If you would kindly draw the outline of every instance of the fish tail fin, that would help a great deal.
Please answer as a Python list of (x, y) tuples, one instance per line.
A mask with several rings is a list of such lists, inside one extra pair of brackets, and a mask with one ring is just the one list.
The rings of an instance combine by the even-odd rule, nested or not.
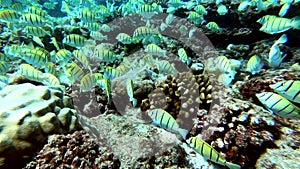
[(229, 162), (227, 162), (225, 163), (228, 168), (233, 169), (240, 169), (241, 167), (237, 164), (236, 164)]
[(293, 29), (300, 29), (300, 16), (295, 16), (297, 17), (292, 18), (292, 25)]
[(178, 131), (180, 135), (181, 135), (184, 140), (185, 140), (188, 133), (188, 130), (179, 128)]
[(287, 42), (288, 39), (286, 34), (284, 34), (274, 43), (279, 44), (281, 44)]

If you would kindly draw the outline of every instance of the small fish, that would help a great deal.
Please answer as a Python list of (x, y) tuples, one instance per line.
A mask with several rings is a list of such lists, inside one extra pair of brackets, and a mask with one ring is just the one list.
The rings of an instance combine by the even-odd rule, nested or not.
[(214, 32), (218, 32), (222, 30), (218, 25), (216, 22), (210, 22), (206, 24), (206, 27), (212, 31)]
[(137, 103), (137, 99), (134, 98), (134, 87), (132, 79), (128, 79), (127, 82), (126, 88), (128, 96), (129, 96), (129, 99), (132, 104), (133, 107), (136, 107)]
[(85, 22), (84, 27), (90, 30), (91, 31), (99, 31), (101, 29), (101, 25), (100, 24), (96, 22), (91, 22), (93, 23), (89, 22), (87, 23), (86, 24)]
[(92, 71), (91, 66), (89, 61), (88, 59), (84, 54), (84, 53), (79, 50), (75, 50), (74, 49), (73, 54), (78, 61), (86, 68), (90, 70), (91, 73)]
[(177, 133), (181, 135), (183, 139), (185, 139), (188, 133), (188, 131), (180, 128), (178, 123), (176, 121), (169, 113), (162, 109), (155, 109), (148, 112), (149, 117), (153, 120), (152, 121), (153, 125), (161, 127), (171, 132)]
[(110, 63), (115, 61), (116, 60), (121, 58), (121, 56), (117, 55), (112, 51), (108, 49), (103, 48), (99, 48), (101, 49), (95, 51), (93, 57), (98, 59), (103, 62)]
[(272, 85), (269, 86), (273, 89), (274, 89), (274, 91), (278, 93), (282, 96), (286, 98), (291, 101), (298, 103), (300, 103), (300, 81), (293, 80), (289, 80), (287, 81), (282, 81)]
[(173, 65), (169, 62), (166, 60), (162, 60), (158, 62), (157, 65), (159, 73), (164, 74), (175, 74), (177, 71), (174, 66), (175, 65)]
[(4, 53), (9, 59), (10, 57), (10, 59), (19, 57), (21, 52), (21, 48), (20, 45), (14, 44), (10, 45), (8, 45), (4, 47)]
[(134, 42), (132, 37), (125, 33), (119, 33), (116, 37), (116, 39), (120, 42), (124, 44), (130, 44)]
[(269, 21), (269, 20), (277, 18), (277, 16), (275, 15), (266, 15), (257, 20), (258, 23), (263, 24)]
[(63, 42), (63, 43), (76, 48), (79, 48), (84, 46), (86, 41), (88, 40), (83, 36), (76, 34), (71, 34), (69, 35), (68, 35), (64, 38), (62, 42)]
[(145, 26), (141, 26), (137, 28), (136, 28), (133, 34), (133, 37), (141, 38), (142, 39), (147, 37), (153, 35), (157, 34), (157, 31), (149, 27)]
[(185, 48), (180, 48), (178, 51), (178, 55), (181, 61), (187, 64), (188, 65), (192, 64), (191, 63), (191, 60), (187, 55), (185, 50), (183, 49)]
[(96, 14), (92, 12), (87, 9), (84, 9), (80, 12), (79, 12), (78, 16), (82, 21), (87, 22), (95, 22), (96, 20)]
[(72, 54), (69, 50), (65, 49), (60, 49), (55, 55), (55, 62), (58, 63), (62, 64), (66, 63), (70, 61), (72, 57)]
[(52, 43), (56, 49), (56, 50), (60, 50), (60, 49), (55, 37), (52, 37), (50, 43)]
[(285, 3), (281, 8), (278, 14), (281, 18), (282, 17), (286, 14), (289, 9), (291, 5), (291, 3)]
[(57, 74), (56, 68), (54, 67), (56, 67), (54, 63), (50, 62), (46, 63), (44, 67), (45, 73), (49, 73), (56, 76)]
[(222, 72), (226, 74), (235, 74), (236, 72), (232, 69), (231, 62), (226, 56), (220, 56), (216, 58), (215, 63), (216, 67)]
[(217, 10), (218, 14), (220, 15), (224, 15), (228, 13), (228, 10), (226, 6), (224, 5), (220, 5)]
[(105, 78), (104, 78), (100, 80), (97, 80), (97, 84), (98, 84), (100, 88), (104, 89), (107, 97), (108, 103), (112, 102), (111, 101), (111, 81), (109, 79)]
[(75, 80), (79, 82), (80, 82), (80, 81), (84, 75), (84, 72), (76, 63), (72, 62), (74, 63), (67, 64), (67, 68), (66, 72), (70, 74), (74, 79)]
[(83, 92), (91, 91), (94, 86), (96, 86), (96, 79), (94, 74), (89, 73), (85, 75), (84, 75), (80, 81), (80, 91)]
[(1, 53), (0, 54), (0, 61), (8, 61), (9, 60), (7, 56), (5, 54)]
[(173, 14), (169, 14), (166, 18), (165, 20), (165, 24), (169, 25), (174, 21), (175, 17)]
[(90, 35), (94, 40), (96, 40), (100, 41), (107, 40), (107, 35), (103, 35), (101, 32), (97, 31), (92, 31), (91, 30)]
[(200, 4), (196, 6), (195, 5), (194, 9), (198, 14), (203, 15), (207, 15), (207, 11), (205, 7), (202, 5)]
[(50, 73), (44, 73), (43, 75), (43, 79), (42, 83), (47, 86), (54, 87), (61, 87), (61, 85), (59, 79), (54, 75)]
[(38, 36), (33, 36), (32, 39), (33, 41), (42, 47), (45, 48), (45, 46), (42, 41)]
[(223, 166), (227, 166), (230, 169), (239, 169), (241, 168), (239, 165), (226, 161), (226, 159), (211, 146), (207, 143), (201, 139), (197, 137), (190, 137), (187, 141), (187, 142), (189, 145), (191, 147), (198, 153), (204, 157), (204, 158), (221, 165)]
[(103, 77), (111, 80), (117, 77), (118, 76), (117, 73), (116, 68), (115, 68), (108, 66), (107, 66), (104, 71)]
[(21, 64), (19, 68), (19, 71), (18, 71), (20, 75), (24, 76), (24, 77), (34, 81), (41, 82), (42, 82), (44, 78), (44, 74), (40, 71), (36, 69), (32, 66), (29, 64)]
[(274, 34), (284, 32), (292, 28), (295, 29), (300, 29), (300, 17), (295, 17), (291, 19), (286, 18), (276, 17), (277, 18), (270, 19), (262, 25), (262, 26), (259, 30), (269, 34)]
[(46, 54), (48, 53), (44, 53), (44, 51), (37, 49), (33, 48), (35, 49), (26, 48), (22, 50), (22, 54), (23, 53), (20, 57), (28, 63), (32, 65), (37, 67), (41, 67), (45, 65), (49, 60), (50, 59), (48, 55)]
[(229, 86), (232, 82), (234, 79), (234, 77), (230, 74), (221, 73), (218, 77), (218, 81), (226, 86)]
[(38, 15), (42, 17), (46, 17), (47, 13), (43, 10), (35, 6), (30, 6), (32, 7), (28, 8), (28, 13), (33, 14), (34, 14)]
[(9, 71), (10, 67), (10, 66), (9, 62), (4, 61), (0, 61), (0, 74), (4, 74)]
[(279, 67), (281, 63), (285, 56), (282, 56), (282, 53), (279, 48), (278, 44), (281, 44), (286, 42), (287, 40), (287, 36), (288, 35), (284, 34), (276, 41), (275, 42), (270, 49), (270, 51), (268, 55), (268, 61), (270, 66), (275, 67)]
[(116, 68), (117, 74), (118, 77), (123, 75), (131, 69), (129, 65), (125, 64), (121, 64)]
[(247, 0), (246, 0), (242, 2), (241, 2), (239, 6), (238, 5), (238, 10), (239, 12), (243, 12), (243, 11), (247, 10), (247, 9), (250, 4), (251, 3)]
[(166, 50), (162, 50), (158, 45), (152, 43), (152, 44), (147, 45), (145, 49), (146, 52), (151, 55), (160, 56), (166, 56)]
[(30, 35), (39, 37), (43, 37), (47, 35), (50, 36), (52, 35), (47, 31), (46, 32), (43, 28), (39, 27), (31, 26), (26, 26), (24, 32), (25, 32)]
[(300, 117), (300, 109), (285, 98), (280, 95), (270, 92), (265, 92), (257, 94), (256, 95), (256, 96), (263, 105), (270, 111), (278, 115), (279, 116), (286, 118), (289, 118)]
[(0, 20), (3, 20), (9, 22), (13, 22), (17, 21), (20, 17), (20, 16), (16, 11), (8, 9), (4, 9), (6, 10), (1, 10), (0, 13)]
[(260, 57), (256, 55), (253, 55), (249, 60), (247, 63), (247, 66), (246, 71), (247, 71), (253, 74), (253, 75), (260, 72), (261, 68), (262, 68), (263, 64), (261, 61)]
[(201, 15), (194, 11), (192, 11), (188, 12), (189, 16), (188, 14), (188, 19), (192, 22), (197, 25), (201, 24), (204, 20), (203, 15)]
[(109, 32), (113, 30), (113, 27), (110, 26), (106, 24), (102, 24), (101, 29), (101, 31), (105, 32)]
[(20, 22), (23, 23), (28, 26), (34, 26), (41, 27), (45, 26), (47, 22), (46, 19), (45, 19), (42, 17), (38, 15), (34, 14), (23, 14), (20, 19)]

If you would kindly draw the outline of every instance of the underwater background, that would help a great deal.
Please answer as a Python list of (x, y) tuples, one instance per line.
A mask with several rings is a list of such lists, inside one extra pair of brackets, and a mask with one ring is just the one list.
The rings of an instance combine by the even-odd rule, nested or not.
[(55, 168), (152, 169), (184, 169), (240, 169), (293, 169), (300, 168), (300, 22), (300, 0), (105, 0), (0, 0), (0, 168), (49, 169)]

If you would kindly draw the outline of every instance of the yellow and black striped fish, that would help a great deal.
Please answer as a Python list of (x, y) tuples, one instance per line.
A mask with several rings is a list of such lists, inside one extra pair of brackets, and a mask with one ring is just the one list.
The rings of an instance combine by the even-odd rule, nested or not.
[(141, 39), (149, 36), (152, 35), (158, 34), (159, 33), (155, 30), (149, 27), (145, 26), (139, 26), (141, 27), (136, 28), (133, 34), (133, 37), (139, 38)]
[(132, 105), (134, 108), (137, 104), (137, 100), (138, 99), (134, 98), (134, 88), (133, 81), (130, 77), (130, 79), (128, 79), (126, 87), (127, 92), (129, 99), (132, 104)]
[(9, 62), (4, 61), (0, 61), (0, 74), (3, 74), (9, 71), (10, 67), (10, 66)]
[(43, 10), (40, 8), (36, 6), (33, 6), (28, 9), (28, 13), (33, 14), (34, 14), (38, 15), (42, 17), (46, 17), (47, 13)]
[(88, 59), (82, 51), (78, 50), (74, 50), (73, 53), (73, 54), (75, 57), (85, 68), (91, 70), (89, 71), (93, 71), (91, 69), (91, 67), (90, 63)]
[(54, 87), (61, 87), (61, 85), (59, 79), (54, 75), (50, 73), (44, 73), (43, 76), (43, 81), (42, 83), (47, 86)]
[(282, 96), (290, 100), (291, 101), (298, 103), (300, 103), (300, 81), (293, 80), (289, 80), (287, 81), (282, 81), (272, 85), (270, 85), (271, 88), (275, 90), (275, 92), (279, 93)]
[(63, 43), (76, 48), (80, 48), (80, 47), (84, 46), (84, 45), (87, 40), (85, 37), (77, 34), (72, 34), (68, 35), (64, 38), (62, 42), (63, 42)]
[(178, 51), (178, 55), (181, 61), (187, 64), (188, 65), (192, 64), (191, 63), (191, 60), (187, 55), (185, 50), (183, 49), (185, 48), (180, 48)]
[(98, 49), (100, 50), (95, 51), (93, 57), (99, 59), (100, 59), (101, 63), (102, 62), (110, 63), (113, 62), (117, 59), (120, 59), (120, 56), (117, 55), (112, 51), (108, 49), (102, 48)]
[(81, 80), (80, 83), (80, 91), (83, 92), (91, 91), (94, 86), (96, 85), (96, 79), (94, 75), (94, 74), (89, 73), (85, 75), (84, 75)]
[(57, 74), (56, 68), (54, 67), (56, 67), (54, 63), (53, 62), (50, 62), (46, 63), (44, 67), (45, 73), (49, 73), (56, 76)]
[(262, 92), (264, 93), (256, 94), (256, 96), (263, 105), (270, 111), (278, 115), (279, 116), (286, 118), (289, 118), (300, 117), (300, 109), (292, 103), (285, 98), (279, 95), (272, 92)]
[(72, 54), (69, 50), (65, 49), (60, 49), (55, 55), (54, 61), (58, 63), (62, 63), (60, 64), (67, 63), (70, 59), (71, 61), (72, 55)]
[(43, 28), (34, 26), (26, 26), (24, 31), (28, 34), (34, 36), (43, 37), (47, 35), (50, 36), (52, 35), (47, 31), (46, 32)]
[(116, 39), (120, 42), (124, 44), (129, 44), (133, 43), (132, 39), (134, 39), (132, 37), (125, 33), (119, 33), (116, 37)]
[(280, 33), (288, 30), (292, 28), (292, 20), (288, 18), (284, 18), (276, 17), (270, 19), (262, 25), (262, 26), (259, 30), (264, 32), (267, 33), (271, 34)]
[(47, 21), (42, 17), (38, 15), (34, 14), (24, 14), (20, 19), (21, 22), (28, 26), (33, 26), (42, 27), (46, 25)]
[(36, 69), (32, 66), (29, 64), (21, 64), (19, 68), (19, 74), (25, 77), (26, 78), (27, 78), (34, 81), (40, 82), (42, 83), (44, 78), (44, 74), (40, 71)]
[(111, 99), (111, 80), (106, 78), (104, 78), (100, 80), (97, 80), (97, 83), (101, 89), (102, 87), (103, 91), (104, 89), (107, 97), (108, 103), (110, 103)]
[(146, 52), (151, 55), (160, 56), (166, 56), (166, 51), (161, 49), (158, 45), (152, 43), (152, 44), (147, 45), (145, 49)]
[(99, 23), (95, 22), (87, 22), (89, 23), (85, 23), (84, 27), (90, 30), (91, 31), (99, 31), (101, 29), (101, 25)]
[(22, 50), (23, 54), (21, 55), (22, 59), (23, 59), (28, 63), (35, 66), (40, 67), (44, 66), (49, 60), (49, 56), (41, 50), (35, 48), (33, 49), (27, 48)]
[(138, 9), (138, 13), (145, 13), (154, 12), (154, 8), (150, 5), (148, 4), (143, 4), (139, 6)]
[(75, 80), (79, 82), (80, 82), (80, 81), (84, 75), (84, 71), (75, 63), (74, 62), (67, 65), (67, 73), (70, 73), (71, 75), (74, 79)]
[(96, 17), (95, 13), (92, 12), (87, 9), (84, 9), (80, 12), (79, 13), (78, 17), (84, 21), (85, 22), (94, 22), (96, 21)]
[(164, 74), (175, 74), (177, 71), (174, 66), (174, 65), (169, 62), (166, 60), (162, 60), (160, 61), (159, 61), (157, 66), (159, 73)]
[(7, 9), (0, 11), (0, 19), (8, 22), (12, 22), (17, 21), (20, 17), (20, 16), (16, 11), (8, 9)]
[(117, 73), (116, 68), (108, 66), (107, 66), (104, 71), (103, 77), (106, 78), (110, 79), (111, 80), (117, 77)]
[(204, 157), (204, 158), (221, 165), (224, 166), (226, 166), (231, 169), (239, 169), (241, 168), (239, 165), (226, 161), (226, 159), (211, 146), (207, 143), (201, 139), (197, 137), (190, 137), (187, 141), (187, 142), (189, 145), (191, 147), (198, 153)]
[(178, 123), (176, 121), (169, 113), (162, 109), (155, 109), (148, 112), (149, 117), (153, 120), (152, 121), (153, 125), (159, 126), (171, 132), (177, 133), (181, 135), (183, 139), (185, 139), (187, 134), (188, 134), (188, 131), (180, 128)]

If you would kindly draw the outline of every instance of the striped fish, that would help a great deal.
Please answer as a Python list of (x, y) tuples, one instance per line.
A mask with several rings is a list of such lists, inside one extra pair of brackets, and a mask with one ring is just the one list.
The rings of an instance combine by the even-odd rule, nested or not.
[(286, 118), (289, 118), (300, 117), (300, 109), (285, 98), (277, 94), (270, 92), (262, 92), (264, 93), (256, 94), (256, 96), (263, 105), (270, 111), (278, 115), (279, 116)]
[(272, 85), (270, 85), (271, 88), (275, 90), (275, 92), (279, 93), (282, 96), (286, 98), (291, 101), (298, 103), (300, 103), (300, 81), (293, 80), (289, 80), (287, 81), (282, 81)]
[(196, 6), (195, 5), (194, 10), (201, 15), (207, 15), (207, 11), (205, 7), (202, 5), (200, 4)]
[(217, 11), (219, 15), (223, 15), (227, 14), (228, 10), (226, 6), (224, 5), (220, 5), (217, 10)]
[(46, 25), (47, 21), (42, 17), (38, 15), (34, 14), (24, 14), (20, 19), (21, 22), (28, 26), (33, 26), (42, 27)]
[(86, 38), (80, 35), (76, 34), (71, 34), (69, 35), (68, 35), (64, 38), (62, 42), (63, 42), (63, 43), (76, 48), (80, 48), (80, 47), (84, 46), (84, 45), (87, 40)]
[(79, 50), (75, 50), (74, 49), (73, 54), (75, 57), (85, 68), (90, 70), (91, 73), (92, 69), (90, 63), (88, 59), (84, 54), (84, 53)]
[(33, 49), (25, 48), (27, 49), (23, 49), (22, 52), (21, 58), (27, 62), (28, 63), (35, 66), (40, 67), (44, 66), (49, 60), (49, 56), (41, 50), (35, 48)]
[(146, 52), (151, 55), (160, 56), (166, 56), (166, 50), (162, 50), (158, 45), (152, 43), (152, 44), (147, 45), (145, 49)]
[(9, 60), (5, 54), (1, 53), (0, 54), (0, 61), (8, 61)]
[(277, 16), (275, 15), (266, 15), (260, 18), (255, 22), (257, 22), (261, 24), (263, 24), (269, 21), (269, 20), (277, 18)]
[(83, 9), (81, 12), (80, 11), (78, 16), (82, 21), (87, 22), (95, 22), (96, 20), (96, 15), (97, 14), (93, 13), (87, 9)]
[(201, 15), (194, 11), (190, 11), (192, 12), (189, 12), (188, 19), (192, 22), (197, 25), (201, 24), (204, 20), (203, 15)]
[(129, 66), (126, 64), (121, 64), (116, 68), (117, 74), (117, 76), (122, 76), (123, 75), (130, 70), (130, 66)]
[(256, 55), (255, 55), (251, 57), (247, 63), (247, 66), (246, 71), (247, 71), (253, 74), (259, 73), (261, 68), (262, 68), (263, 64), (261, 61), (260, 57)]
[(268, 61), (270, 66), (275, 67), (279, 67), (285, 56), (286, 55), (282, 56), (282, 52), (281, 52), (279, 47), (278, 44), (281, 44), (286, 42), (287, 40), (287, 36), (288, 35), (284, 34), (276, 41), (275, 42), (270, 49), (268, 57)]
[(160, 62), (159, 60), (157, 67), (158, 65), (158, 69), (159, 73), (164, 74), (175, 74), (177, 71), (174, 66), (174, 65), (169, 62), (165, 60), (161, 60)]
[(55, 55), (55, 62), (59, 63), (63, 62), (66, 63), (71, 60), (72, 56), (72, 54), (69, 50), (65, 49), (60, 49)]
[(108, 103), (112, 102), (111, 101), (111, 81), (109, 79), (105, 78), (104, 78), (100, 80), (97, 80), (97, 83), (101, 89), (102, 88), (104, 91), (105, 89), (105, 93), (107, 97)]
[(16, 11), (8, 9), (4, 9), (6, 10), (1, 10), (0, 13), (0, 19), (8, 22), (12, 22), (17, 21), (20, 17), (20, 16)]
[(34, 14), (38, 15), (42, 17), (46, 17), (47, 13), (45, 11), (38, 7), (34, 6), (33, 6), (28, 9), (28, 13), (33, 14)]
[(44, 78), (44, 74), (40, 71), (36, 69), (32, 66), (29, 64), (21, 64), (19, 68), (19, 74), (25, 77), (26, 78), (27, 78), (34, 81), (40, 82), (42, 83)]
[(59, 79), (54, 75), (49, 73), (45, 73), (43, 74), (44, 78), (43, 76), (43, 81), (42, 83), (47, 86), (54, 87), (61, 87), (61, 85)]
[(162, 109), (155, 109), (148, 112), (149, 117), (152, 119), (152, 124), (156, 126), (158, 126), (165, 129), (166, 130), (171, 131), (169, 132), (177, 133), (181, 135), (183, 139), (185, 139), (188, 133), (188, 131), (180, 128), (178, 123), (176, 121), (169, 113)]
[(101, 25), (99, 23), (95, 22), (88, 22), (90, 23), (85, 23), (84, 27), (90, 30), (91, 31), (99, 31), (101, 29)]
[(216, 22), (210, 22), (206, 24), (206, 27), (212, 31), (215, 32), (221, 31), (223, 29), (220, 28)]
[(134, 98), (134, 87), (132, 79), (128, 79), (126, 87), (127, 93), (129, 97), (130, 102), (131, 102), (133, 107), (136, 107), (137, 103), (137, 99)]
[(232, 74), (230, 73), (234, 72), (231, 67), (231, 61), (225, 56), (220, 56), (216, 58), (215, 63), (218, 69), (222, 72), (228, 74)]
[(21, 48), (20, 45), (14, 44), (10, 45), (8, 45), (4, 47), (4, 53), (7, 57), (11, 59), (14, 58), (19, 57), (21, 52)]
[(108, 66), (107, 66), (104, 71), (103, 77), (106, 78), (110, 79), (111, 80), (117, 77), (117, 72), (115, 68)]
[(191, 63), (191, 60), (187, 55), (185, 50), (183, 49), (185, 48), (180, 48), (178, 51), (178, 55), (181, 61), (187, 64), (188, 65), (192, 64)]
[(92, 89), (96, 84), (96, 79), (94, 74), (89, 73), (85, 75), (84, 75), (80, 81), (80, 91), (83, 92), (91, 91)]
[(4, 74), (9, 71), (10, 67), (10, 66), (9, 62), (4, 61), (0, 61), (0, 74)]
[(151, 5), (147, 4), (140, 4), (142, 5), (138, 6), (138, 13), (145, 13), (154, 12), (154, 9)]
[(53, 44), (56, 49), (56, 50), (60, 50), (60, 48), (55, 37), (51, 37), (51, 39), (50, 43)]
[(221, 165), (224, 166), (225, 166), (231, 169), (239, 169), (241, 168), (239, 165), (226, 161), (226, 159), (211, 146), (207, 143), (201, 139), (197, 137), (190, 137), (187, 141), (187, 142), (189, 145), (191, 147), (198, 153), (204, 157), (204, 158)]
[(133, 34), (133, 38), (134, 37), (142, 39), (149, 36), (154, 35), (159, 33), (155, 30), (149, 27), (145, 26), (141, 26), (137, 28), (136, 28)]
[(45, 64), (44, 69), (45, 73), (49, 73), (52, 74), (56, 76), (57, 74), (56, 68), (54, 67), (56, 67), (54, 63), (50, 62), (49, 62)]
[(95, 77), (96, 81), (103, 79), (103, 75), (100, 73), (93, 73), (94, 77)]
[(97, 31), (92, 31), (91, 30), (90, 35), (94, 40), (100, 41), (107, 40), (107, 35), (103, 35), (101, 32)]
[(84, 71), (75, 63), (74, 62), (67, 65), (67, 72), (70, 73), (70, 74), (74, 79), (75, 80), (79, 82), (80, 82), (80, 81), (84, 75)]
[(117, 59), (120, 59), (120, 56), (117, 55), (112, 51), (108, 49), (103, 48), (99, 48), (101, 49), (95, 51), (93, 57), (99, 59), (100, 59), (101, 63), (102, 62), (110, 63), (113, 62)]
[(264, 23), (260, 29), (260, 31), (262, 31), (266, 33), (273, 34), (284, 32), (292, 28), (295, 29), (300, 29), (300, 17), (295, 17), (291, 19), (287, 18), (276, 17), (276, 18), (269, 19), (268, 21)]
[(30, 26), (26, 26), (24, 30), (24, 32), (28, 34), (33, 36), (42, 37), (47, 36), (45, 35), (51, 36), (50, 32), (46, 31), (42, 28), (40, 27)]
[(127, 34), (125, 33), (119, 33), (116, 37), (116, 39), (120, 42), (124, 44), (129, 44), (133, 43), (133, 38)]

